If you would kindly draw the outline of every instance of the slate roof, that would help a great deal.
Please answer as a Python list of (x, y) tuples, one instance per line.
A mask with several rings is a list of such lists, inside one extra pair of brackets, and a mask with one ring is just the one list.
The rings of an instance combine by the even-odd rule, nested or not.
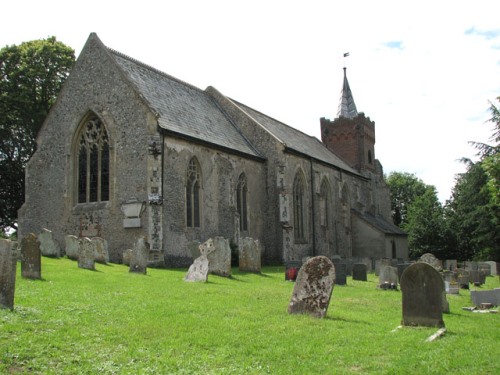
[(359, 173), (336, 155), (326, 148), (326, 146), (315, 137), (306, 134), (275, 119), (257, 111), (239, 102), (234, 102), (278, 139), (285, 144), (287, 148), (308, 156), (328, 164), (335, 166), (353, 174), (359, 175)]
[(340, 117), (344, 117), (352, 119), (358, 115), (352, 92), (349, 85), (346, 74), (346, 69), (344, 66), (344, 78), (340, 98), (337, 116)]
[(149, 105), (158, 115), (158, 123), (161, 128), (179, 135), (191, 137), (226, 148), (259, 158), (263, 158), (244, 137), (215, 103), (208, 93), (200, 89), (129, 57), (111, 49), (108, 49), (114, 59)]
[(357, 216), (372, 226), (376, 228), (385, 234), (389, 234), (401, 236), (407, 236), (407, 233), (402, 230), (397, 226), (387, 221), (382, 217), (378, 215), (373, 215), (367, 212), (360, 212), (356, 210), (352, 210)]

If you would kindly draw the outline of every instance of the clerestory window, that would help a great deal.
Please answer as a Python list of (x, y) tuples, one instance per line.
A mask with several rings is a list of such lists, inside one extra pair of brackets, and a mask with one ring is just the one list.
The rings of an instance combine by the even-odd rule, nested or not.
[(92, 115), (84, 124), (81, 129), (78, 139), (78, 156), (77, 167), (78, 173), (77, 177), (78, 195), (78, 203), (85, 203), (109, 201), (109, 176), (110, 172), (109, 163), (110, 156), (108, 134), (102, 121), (96, 116)]

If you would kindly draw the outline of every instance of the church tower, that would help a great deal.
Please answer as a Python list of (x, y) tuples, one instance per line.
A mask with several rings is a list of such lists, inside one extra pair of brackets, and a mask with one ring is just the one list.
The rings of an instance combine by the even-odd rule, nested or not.
[(347, 78), (346, 69), (344, 66), (344, 76), (337, 116), (333, 121), (325, 118), (320, 118), (321, 130), (321, 138), (326, 147), (342, 158), (352, 167), (361, 172), (374, 172), (376, 167), (375, 164), (375, 123), (365, 116), (363, 112), (358, 112), (354, 100)]

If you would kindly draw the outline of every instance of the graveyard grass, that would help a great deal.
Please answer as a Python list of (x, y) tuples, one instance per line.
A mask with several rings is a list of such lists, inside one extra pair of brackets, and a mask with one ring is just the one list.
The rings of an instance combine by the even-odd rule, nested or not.
[[(294, 284), (284, 280), (284, 267), (264, 267), (262, 274), (241, 273), (234, 269), (232, 279), (210, 275), (208, 283), (186, 283), (183, 279), (187, 270), (148, 269), (147, 275), (131, 274), (126, 266), (96, 264), (96, 271), (79, 269), (75, 261), (43, 257), (42, 262), (42, 280), (21, 279), (18, 263), (14, 310), (0, 310), (0, 373), (15, 374), (283, 374), (418, 374), (443, 373), (466, 374), (499, 374), (500, 370), (498, 359), (500, 343), (500, 314), (482, 314), (463, 311), (462, 307), (471, 305), (469, 291), (460, 290), (460, 296), (448, 295), (451, 313), (444, 315), (447, 333), (435, 342), (425, 342), (438, 328), (396, 328), (401, 322), (401, 292), (376, 290), (377, 278), (371, 273), (367, 282), (347, 280), (347, 286), (335, 286), (326, 319), (317, 319), (303, 315), (288, 315), (287, 310)], [(490, 276), (480, 290), (499, 287), (499, 277)]]

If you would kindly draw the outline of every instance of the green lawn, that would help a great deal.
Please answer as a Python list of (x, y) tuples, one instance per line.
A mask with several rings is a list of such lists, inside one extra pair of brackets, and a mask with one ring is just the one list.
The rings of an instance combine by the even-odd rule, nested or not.
[[(301, 315), (288, 315), (287, 308), (294, 284), (285, 280), (283, 267), (265, 267), (261, 275), (240, 273), (235, 268), (231, 279), (209, 275), (209, 283), (187, 283), (182, 280), (187, 270), (148, 269), (148, 275), (130, 274), (126, 266), (96, 264), (97, 272), (79, 269), (76, 262), (65, 259), (43, 258), (42, 281), (22, 280), (18, 264), (14, 311), (0, 310), (0, 373), (69, 374), (347, 374), (355, 373), (400, 374), (500, 374), (500, 314), (480, 314), (463, 311), (462, 307), (471, 305), (469, 292), (461, 289), (459, 296), (448, 296), (451, 314), (443, 314), (447, 332), (442, 338), (430, 343), (424, 341), (438, 329), (430, 328), (403, 328), (395, 331), (401, 320), (401, 292), (376, 290), (376, 276), (370, 274), (368, 282), (348, 280), (348, 286), (335, 286), (327, 317), (321, 320)], [(498, 277), (489, 277), (482, 289), (500, 288)]]

